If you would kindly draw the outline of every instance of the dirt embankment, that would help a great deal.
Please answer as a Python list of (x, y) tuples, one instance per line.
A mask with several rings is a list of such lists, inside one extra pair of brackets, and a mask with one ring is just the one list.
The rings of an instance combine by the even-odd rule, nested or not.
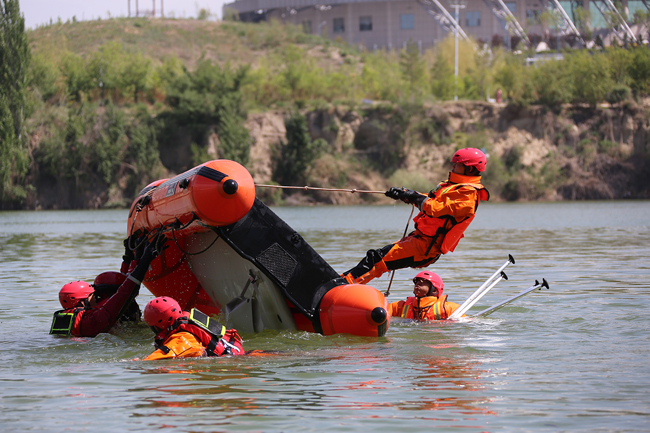
[[(411, 180), (417, 185), (404, 185), (413, 188), (427, 183), (432, 187), (447, 175), (451, 155), (457, 148), (470, 146), (484, 149), (489, 154), (488, 171), (483, 181), (491, 190), (493, 198), (504, 200), (561, 200), (649, 198), (650, 190), (644, 181), (650, 173), (650, 107), (631, 103), (618, 107), (566, 106), (558, 114), (541, 107), (519, 108), (497, 104), (460, 102), (442, 104), (409, 111), (402, 108), (365, 107), (355, 110), (336, 108), (306, 113), (312, 138), (324, 138), (329, 144), (331, 151), (314, 163), (309, 177), (311, 186), (334, 187), (380, 190)], [(267, 112), (249, 116), (247, 124), (252, 140), (250, 168), (257, 183), (271, 183), (273, 148), (285, 137), (284, 112)], [(382, 198), (346, 193), (310, 194), (291, 194), (288, 203), (318, 202), (344, 204), (382, 200)]]
[[(316, 187), (384, 191), (392, 186), (403, 186), (423, 192), (428, 191), (448, 175), (450, 158), (458, 147), (478, 147), (488, 153), (488, 166), (482, 182), (490, 189), (492, 200), (564, 200), (650, 198), (650, 188), (647, 181), (650, 174), (650, 106), (631, 103), (618, 107), (564, 107), (558, 114), (541, 107), (516, 108), (497, 104), (459, 102), (425, 106), (401, 107), (385, 104), (359, 106), (355, 109), (333, 107), (304, 113), (313, 139), (323, 138), (328, 144), (327, 151), (311, 164), (307, 177), (307, 185)], [(97, 174), (81, 182), (69, 177), (37, 176), (39, 167), (34, 167), (31, 175), (41, 180), (34, 183), (33, 196), (24, 208), (36, 209), (122, 207), (130, 205), (138, 188), (122, 179), (110, 189)], [(273, 171), (279, 143), (286, 139), (285, 120), (287, 112), (270, 111), (249, 115), (246, 124), (251, 136), (250, 162), (248, 166), (257, 184), (273, 183)], [(258, 188), (258, 196), (269, 204), (335, 204), (390, 203), (382, 194), (364, 194), (344, 192), (308, 192)], [(180, 134), (173, 153), (177, 168), (167, 167), (160, 177), (169, 177), (192, 167), (191, 137)], [(214, 133), (206, 144), (206, 158), (219, 158), (219, 138)], [(39, 137), (34, 136), (33, 141), (38, 144)], [(144, 179), (145, 184), (156, 179)]]

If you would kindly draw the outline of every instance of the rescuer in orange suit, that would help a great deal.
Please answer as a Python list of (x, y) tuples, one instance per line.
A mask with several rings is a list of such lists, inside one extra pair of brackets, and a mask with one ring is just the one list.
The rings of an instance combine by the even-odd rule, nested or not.
[(156, 334), (154, 342), (156, 350), (143, 360), (155, 360), (175, 358), (187, 358), (209, 356), (244, 355), (241, 339), (236, 330), (232, 329), (228, 330), (198, 310), (187, 312), (183, 311), (177, 301), (169, 297), (157, 297), (149, 302), (144, 309), (144, 320)]
[(341, 275), (350, 283), (365, 284), (389, 271), (408, 267), (417, 268), (425, 267), (437, 261), (441, 254), (453, 251), (474, 217), (480, 201), (488, 201), (489, 193), (481, 183), (481, 173), (485, 170), (487, 161), (484, 153), (474, 148), (465, 148), (457, 151), (452, 158), (452, 169), (447, 180), (441, 183), (427, 195), (403, 188), (394, 187), (385, 193), (388, 197), (417, 206), (420, 212), (414, 219), (416, 229), (403, 239), (379, 249), (368, 251), (366, 257), (360, 261), (358, 265)]
[(444, 283), (441, 277), (435, 273), (428, 271), (422, 271), (416, 275), (413, 280), (414, 284), (414, 297), (409, 297), (404, 301), (400, 301), (389, 304), (389, 311), (391, 316), (422, 321), (445, 320), (461, 306), (456, 303), (447, 301), (447, 295), (443, 295), (444, 287)]
[(65, 284), (59, 293), (59, 301), (64, 309), (54, 313), (50, 334), (80, 337), (94, 337), (101, 333), (107, 333), (120, 320), (131, 320), (138, 321), (140, 314), (139, 308), (135, 302), (142, 281), (152, 260), (158, 255), (158, 251), (164, 243), (164, 238), (160, 238), (161, 242), (151, 241), (144, 248), (138, 260), (134, 258), (131, 250), (127, 246), (127, 253), (123, 257), (122, 272), (128, 271), (129, 267), (133, 268), (128, 275), (115, 272), (108, 272), (100, 274), (95, 280), (95, 284), (91, 285), (83, 281), (77, 281)]

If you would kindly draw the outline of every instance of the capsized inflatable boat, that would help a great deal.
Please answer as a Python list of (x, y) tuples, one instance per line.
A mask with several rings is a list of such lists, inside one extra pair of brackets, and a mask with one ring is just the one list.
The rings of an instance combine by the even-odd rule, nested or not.
[(128, 235), (163, 233), (169, 239), (164, 250), (152, 263), (143, 283), (155, 296), (171, 296), (185, 309), (196, 308), (212, 316), (224, 311), (228, 325), (244, 332), (259, 332), (265, 329), (295, 329), (328, 335), (344, 333), (362, 336), (384, 336), (389, 326), (388, 304), (383, 294), (371, 286), (349, 284), (295, 231), (255, 196), (255, 184), (249, 172), (238, 163), (227, 160), (214, 160), (198, 166), (173, 178), (153, 182), (141, 191), (130, 209), (128, 223)]

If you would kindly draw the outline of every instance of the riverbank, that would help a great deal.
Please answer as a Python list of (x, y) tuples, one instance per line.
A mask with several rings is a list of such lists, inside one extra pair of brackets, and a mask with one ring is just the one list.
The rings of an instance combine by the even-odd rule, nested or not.
[[(405, 111), (403, 107), (369, 104), (356, 110), (336, 107), (306, 113), (311, 137), (326, 140), (332, 152), (317, 159), (308, 176), (314, 186), (351, 188), (375, 190), (396, 186), (404, 186), (426, 192), (447, 176), (450, 159), (456, 149), (463, 147), (479, 147), (489, 155), (488, 168), (484, 180), (495, 200), (544, 200), (548, 201), (597, 199), (650, 198), (650, 191), (644, 180), (650, 173), (650, 163), (648, 141), (650, 111), (647, 106), (630, 103), (619, 106), (564, 106), (558, 114), (543, 107), (530, 106), (524, 109), (506, 105), (480, 102), (448, 102)], [(273, 171), (273, 150), (286, 134), (283, 121), (286, 113), (276, 111), (251, 115), (246, 124), (253, 141), (251, 148), (251, 169), (258, 183), (270, 183)], [(369, 197), (356, 194), (328, 193), (294, 193), (284, 197), (292, 203), (321, 202), (335, 204), (350, 204), (378, 200), (375, 196)], [(385, 164), (397, 167), (391, 171), (381, 169)]]
[[(539, 105), (522, 108), (500, 104), (468, 101), (409, 106), (367, 102), (355, 107), (332, 105), (302, 112), (311, 140), (322, 140), (323, 150), (304, 173), (305, 184), (318, 187), (382, 190), (395, 185), (427, 192), (447, 176), (450, 158), (457, 148), (481, 147), (489, 156), (484, 183), (490, 190), (493, 201), (540, 201), (650, 198), (650, 189), (645, 181), (650, 173), (650, 107), (631, 102), (616, 106), (564, 106), (557, 114)], [(176, 129), (174, 141), (158, 139), (157, 149), (148, 143), (144, 150), (149, 171), (119, 159), (125, 157), (119, 148), (139, 137), (133, 131), (113, 140), (115, 173), (111, 184), (98, 173), (71, 173), (73, 161), (67, 161), (68, 169), (47, 166), (43, 153), (51, 143), (47, 138), (56, 122), (33, 129), (30, 144), (31, 166), (27, 182), (32, 187), (22, 209), (46, 209), (128, 207), (139, 189), (152, 181), (178, 174), (194, 166), (197, 157), (204, 161), (219, 158), (223, 153), (222, 137), (213, 131), (198, 157), (190, 128)], [(258, 184), (274, 183), (280, 148), (288, 140), (285, 120), (293, 114), (289, 109), (250, 113), (244, 122), (250, 141), (247, 167)], [(385, 203), (388, 199), (378, 194), (352, 194), (345, 192), (304, 192), (258, 189), (259, 198), (272, 205)], [(84, 115), (93, 120), (76, 142), (93, 142), (91, 134), (121, 115), (99, 106), (96, 112)]]

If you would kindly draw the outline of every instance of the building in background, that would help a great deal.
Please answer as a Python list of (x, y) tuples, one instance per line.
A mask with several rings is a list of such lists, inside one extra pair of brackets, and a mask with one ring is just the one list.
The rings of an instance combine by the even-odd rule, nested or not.
[[(586, 43), (576, 25), (577, 20), (573, 10), (579, 5), (589, 11), (591, 28), (595, 30), (602, 29), (621, 40), (634, 41), (639, 38), (639, 33), (646, 32), (642, 37), (647, 38), (647, 31), (629, 25), (622, 17), (627, 15), (630, 22), (635, 10), (647, 11), (646, 0), (622, 0), (622, 6), (617, 10), (611, 0), (583, 0), (579, 2), (552, 0), (440, 0), (335, 0), (325, 3), (321, 0), (237, 0), (223, 6), (223, 17), (228, 9), (236, 10), (242, 22), (268, 21), (275, 19), (303, 27), (305, 32), (343, 40), (352, 45), (363, 46), (367, 49), (400, 49), (411, 41), (426, 49), (442, 39), (456, 28), (456, 9), (458, 13), (459, 37), (465, 39), (469, 37), (480, 42), (505, 45), (514, 49), (520, 41), (535, 48), (542, 40), (557, 41), (561, 38), (574, 44)], [(454, 3), (462, 5), (455, 8)]]

